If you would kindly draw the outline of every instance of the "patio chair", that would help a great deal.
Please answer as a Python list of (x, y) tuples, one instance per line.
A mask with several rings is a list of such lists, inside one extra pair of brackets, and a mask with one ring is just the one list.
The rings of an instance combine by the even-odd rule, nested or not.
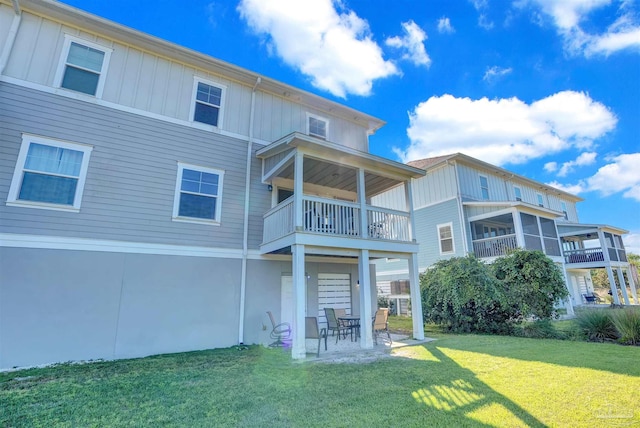
[(373, 322), (373, 334), (375, 343), (377, 346), (377, 337), (380, 332), (386, 332), (390, 343), (392, 343), (391, 337), (388, 328), (388, 308), (381, 308), (376, 311), (375, 316)]
[(344, 326), (347, 324), (345, 322), (340, 320), (340, 317), (343, 317), (347, 315), (346, 313), (346, 309), (335, 308), (334, 311), (336, 317), (340, 323)]
[(326, 328), (319, 329), (318, 322), (316, 317), (305, 317), (305, 339), (318, 339), (317, 357), (319, 357), (320, 350), (321, 340), (324, 339), (325, 351), (327, 350), (327, 332)]
[(340, 338), (341, 333), (345, 339), (346, 338), (347, 332), (351, 332), (351, 326), (342, 325), (338, 320), (334, 308), (324, 308), (327, 321), (327, 331), (332, 331), (332, 337), (338, 331), (338, 335), (336, 339), (336, 344)]
[(275, 341), (268, 346), (271, 347), (283, 347), (288, 345), (290, 340), (291, 332), (291, 328), (290, 324), (285, 322), (276, 324), (275, 320), (271, 312), (267, 311), (272, 324), (272, 330), (269, 336)]

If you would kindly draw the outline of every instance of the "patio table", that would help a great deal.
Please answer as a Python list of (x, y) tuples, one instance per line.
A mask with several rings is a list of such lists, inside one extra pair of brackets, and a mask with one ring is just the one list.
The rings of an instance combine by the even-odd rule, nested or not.
[(355, 341), (360, 337), (360, 316), (351, 315), (349, 316), (342, 316), (338, 317), (339, 322), (343, 322), (350, 327), (351, 333), (351, 341), (354, 341), (354, 329), (355, 331)]

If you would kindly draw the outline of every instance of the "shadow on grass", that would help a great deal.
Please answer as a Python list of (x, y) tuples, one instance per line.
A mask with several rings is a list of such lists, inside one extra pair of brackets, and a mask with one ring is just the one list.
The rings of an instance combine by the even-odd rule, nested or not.
[(640, 365), (631, 363), (640, 360), (640, 347), (626, 346), (613, 343), (600, 343), (546, 339), (521, 338), (505, 336), (477, 335), (449, 335), (439, 341), (445, 347), (462, 351), (476, 352), (493, 356), (567, 366), (567, 367), (584, 368), (632, 376), (640, 376)]

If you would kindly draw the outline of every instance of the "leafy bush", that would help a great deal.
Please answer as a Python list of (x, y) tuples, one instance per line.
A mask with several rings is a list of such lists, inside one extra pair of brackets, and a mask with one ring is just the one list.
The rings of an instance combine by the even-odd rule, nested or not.
[(547, 319), (537, 320), (533, 322), (529, 323), (525, 323), (522, 327), (519, 332), (523, 337), (536, 338), (567, 339), (567, 335), (563, 332), (556, 329), (551, 321)]
[(468, 256), (439, 261), (430, 269), (421, 275), (421, 288), (423, 305), (425, 312), (425, 321), (436, 323), (448, 331), (461, 332), (510, 333), (513, 328), (513, 318), (499, 285), (485, 265), (473, 256)]
[(515, 250), (507, 256), (499, 258), (491, 265), (492, 272), (501, 283), (507, 299), (511, 303), (518, 316), (522, 318), (536, 317), (542, 320), (558, 316), (554, 307), (569, 296), (562, 273), (556, 264), (541, 251)]
[(610, 311), (598, 309), (596, 310), (584, 310), (576, 312), (576, 323), (586, 336), (588, 340), (593, 341), (602, 342), (608, 340), (614, 340), (618, 338), (618, 334), (610, 313)]
[(621, 310), (616, 310), (611, 313), (612, 321), (618, 333), (620, 342), (632, 345), (640, 345), (640, 310), (636, 308), (625, 308)]

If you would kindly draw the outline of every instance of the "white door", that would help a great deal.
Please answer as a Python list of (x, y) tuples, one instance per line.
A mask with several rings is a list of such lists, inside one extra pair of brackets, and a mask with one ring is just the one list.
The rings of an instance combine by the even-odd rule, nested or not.
[(324, 309), (326, 307), (337, 309), (345, 309), (348, 315), (352, 315), (351, 306), (351, 287), (350, 274), (320, 273), (318, 275), (318, 319), (320, 324), (326, 324), (326, 319)]

